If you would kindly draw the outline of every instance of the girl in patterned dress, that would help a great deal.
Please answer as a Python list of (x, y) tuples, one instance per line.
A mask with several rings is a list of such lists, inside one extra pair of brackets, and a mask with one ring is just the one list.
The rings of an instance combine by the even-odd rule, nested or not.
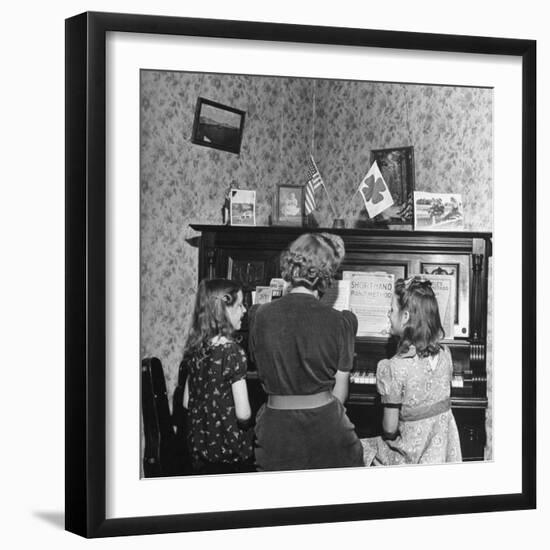
[(251, 412), (246, 382), (247, 362), (245, 353), (232, 337), (233, 333), (240, 328), (242, 318), (246, 310), (243, 304), (243, 294), (240, 284), (224, 279), (204, 280), (199, 284), (190, 331), (180, 371), (186, 378), (182, 404), (188, 409), (188, 441), (193, 463), (193, 473), (227, 473), (253, 470), (253, 431), (250, 426)]
[(392, 334), (398, 339), (397, 352), (393, 358), (379, 361), (377, 372), (377, 386), (383, 408), (383, 437), (363, 439), (365, 465), (388, 465), (414, 463), (435, 463), (456, 462), (462, 460), (458, 431), (451, 407), (450, 393), (453, 368), (451, 355), (447, 346), (441, 346), (440, 341), (444, 336), (437, 303), (430, 281), (417, 276), (406, 280), (397, 279), (389, 315)]

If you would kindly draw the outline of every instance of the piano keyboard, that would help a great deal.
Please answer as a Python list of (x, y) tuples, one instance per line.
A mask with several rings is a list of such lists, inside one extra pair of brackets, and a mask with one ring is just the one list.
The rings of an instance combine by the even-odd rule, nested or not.
[(454, 375), (452, 378), (451, 383), (451, 387), (454, 388), (463, 388), (464, 386), (464, 380), (463, 376), (459, 375)]
[[(354, 384), (367, 384), (376, 385), (376, 374), (373, 372), (357, 371), (353, 371), (350, 376), (350, 382)], [(456, 388), (464, 388), (464, 379), (462, 375), (453, 375), (451, 383), (451, 387)]]
[(376, 385), (376, 374), (373, 372), (353, 371), (350, 376), (350, 382), (356, 384), (369, 384)]

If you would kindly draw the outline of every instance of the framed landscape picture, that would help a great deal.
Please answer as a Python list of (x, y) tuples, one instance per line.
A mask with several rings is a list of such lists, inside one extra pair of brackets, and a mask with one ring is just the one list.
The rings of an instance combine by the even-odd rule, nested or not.
[(229, 152), (238, 154), (240, 150), (245, 117), (245, 112), (201, 97), (198, 97), (192, 136), (193, 143)]
[(442, 193), (414, 192), (414, 226), (415, 230), (459, 231), (464, 229), (464, 209), (461, 194)]
[[(534, 41), (281, 24), (89, 12), (66, 20), (66, 249), (67, 253), (66, 316), (66, 529), (86, 537), (98, 537), (483, 512), (532, 508), (536, 505), (535, 296), (531, 282), (535, 268), (535, 227), (531, 214), (535, 200), (536, 45)], [(144, 410), (158, 401), (157, 424), (186, 412), (167, 406), (182, 397), (179, 377), (183, 339), (195, 299), (199, 265), (205, 274), (237, 275), (262, 288), (278, 276), (273, 244), (302, 231), (303, 193), (309, 155), (316, 157), (338, 210), (344, 212), (368, 163), (374, 158), (401, 209), (387, 226), (400, 225), (402, 230), (356, 227), (350, 223), (331, 231), (345, 236), (347, 268), (358, 265), (365, 251), (372, 255), (372, 270), (384, 267), (395, 276), (410, 275), (409, 268), (436, 275), (440, 269), (472, 282), (472, 311), (484, 300), (491, 306), (480, 327), (490, 344), (485, 348), (478, 333), (469, 332), (468, 305), (459, 291), (452, 350), (462, 350), (457, 360), (472, 366), (474, 377), (482, 364), (498, 364), (499, 386), (493, 388), (491, 367), (480, 407), (490, 407), (485, 440), (473, 441), (482, 454), (476, 462), (400, 468), (328, 468), (305, 471), (250, 472), (227, 475), (182, 475), (158, 471), (166, 440), (183, 435), (172, 428), (142, 444), (149, 427)], [(433, 189), (442, 192), (476, 195), (460, 233), (426, 227), (422, 233), (405, 229), (412, 219), (409, 196), (414, 187)], [(445, 120), (465, 120), (479, 97), (492, 119), (480, 131), (500, 139), (480, 141), (487, 162), (470, 161), (464, 154), (447, 166), (440, 148), (455, 149), (465, 134), (445, 125)], [(230, 182), (253, 182), (255, 197), (244, 197), (233, 210), (234, 226), (220, 226), (221, 208)], [(388, 243), (407, 254), (408, 265), (386, 262)], [(277, 193), (277, 218), (294, 227), (268, 227), (272, 196)], [(467, 398), (457, 395), (455, 411), (468, 427)], [(356, 340), (358, 350), (370, 350), (382, 344), (367, 335)], [(509, 278), (523, 282), (517, 293), (509, 293)], [(509, 316), (493, 316), (492, 305), (507, 309)], [(507, 262), (504, 277), (501, 258), (521, 257), (523, 262)], [(337, 119), (343, 104), (351, 116)], [(241, 254), (236, 242), (249, 248), (250, 255)], [(432, 139), (437, 128), (443, 128), (441, 139)], [(516, 212), (515, 224), (509, 224), (509, 211)], [(171, 453), (172, 464), (186, 460)]]

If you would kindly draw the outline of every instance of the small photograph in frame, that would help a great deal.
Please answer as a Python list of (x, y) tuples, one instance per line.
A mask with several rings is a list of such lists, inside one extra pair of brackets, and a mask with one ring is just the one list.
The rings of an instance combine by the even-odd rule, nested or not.
[(414, 151), (412, 146), (371, 150), (371, 165), (376, 161), (395, 203), (376, 217), (374, 222), (395, 225), (413, 225), (413, 194), (415, 186)]
[(256, 226), (256, 217), (255, 213), (256, 209), (256, 190), (249, 190), (231, 189), (230, 194), (230, 225), (235, 226)]
[(200, 97), (199, 96), (196, 107), (193, 130), (191, 139), (192, 143), (233, 153), (239, 154), (240, 152), (245, 116), (245, 111), (228, 106)]
[(460, 194), (438, 193), (418, 192), (414, 192), (414, 230), (421, 230), (448, 231), (460, 231), (464, 229), (464, 218), (462, 198)]
[(277, 225), (283, 225), (300, 226), (304, 225), (304, 212), (305, 190), (305, 186), (293, 185), (278, 185), (276, 199), (276, 214), (275, 219)]

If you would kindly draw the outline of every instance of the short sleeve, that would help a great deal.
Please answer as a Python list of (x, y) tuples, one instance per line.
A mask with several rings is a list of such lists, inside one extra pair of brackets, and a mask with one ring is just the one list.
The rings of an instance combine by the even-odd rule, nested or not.
[(402, 403), (403, 399), (404, 380), (405, 376), (404, 370), (397, 361), (393, 360), (383, 359), (378, 363), (376, 379), (377, 381), (377, 390), (381, 397), (382, 404), (398, 404)]
[(223, 370), (223, 377), (228, 380), (231, 384), (240, 380), (246, 377), (247, 369), (247, 360), (245, 352), (238, 344), (230, 343), (225, 351)]
[(355, 337), (358, 326), (357, 316), (352, 312), (347, 310), (341, 312), (340, 330), (339, 345), (340, 349), (337, 370), (345, 372), (351, 371), (353, 364), (353, 360), (355, 344)]

